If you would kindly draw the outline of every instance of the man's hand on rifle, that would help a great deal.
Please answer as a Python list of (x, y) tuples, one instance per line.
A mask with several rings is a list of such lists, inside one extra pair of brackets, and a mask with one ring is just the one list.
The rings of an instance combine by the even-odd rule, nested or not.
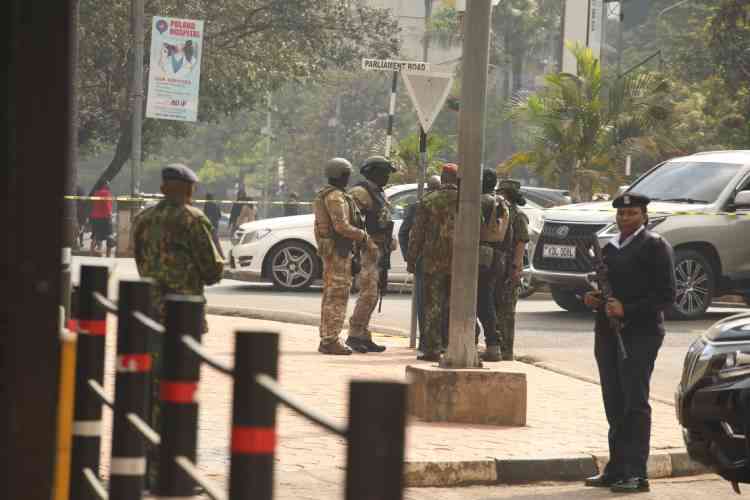
[(622, 303), (618, 299), (614, 298), (610, 298), (607, 304), (606, 309), (606, 313), (608, 317), (613, 318), (624, 318), (624, 307)]
[(593, 309), (597, 309), (603, 304), (603, 300), (600, 291), (596, 290), (588, 292), (584, 295), (584, 303), (589, 307)]

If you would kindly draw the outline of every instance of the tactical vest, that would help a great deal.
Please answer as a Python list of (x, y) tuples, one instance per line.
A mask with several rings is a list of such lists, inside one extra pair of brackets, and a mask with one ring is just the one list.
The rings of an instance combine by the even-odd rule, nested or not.
[(363, 210), (363, 214), (365, 219), (365, 227), (368, 234), (373, 235), (380, 234), (386, 231), (389, 222), (391, 222), (391, 213), (387, 206), (387, 201), (383, 191), (374, 189), (368, 181), (362, 181), (356, 185), (363, 188), (368, 192), (372, 201), (372, 207), (368, 210)]
[(315, 217), (315, 225), (314, 230), (316, 238), (334, 238), (338, 236), (334, 228), (329, 214), (325, 204), (325, 200), (328, 195), (334, 191), (338, 190), (342, 191), (347, 201), (349, 209), (349, 220), (350, 224), (356, 227), (362, 227), (361, 217), (355, 203), (345, 191), (339, 188), (328, 185), (318, 192), (313, 204), (313, 208)]
[(508, 203), (501, 197), (490, 194), (482, 194), (482, 202), (492, 201), (492, 211), (488, 214), (482, 214), (482, 222), (480, 226), (480, 241), (484, 242), (497, 243), (502, 242), (506, 235), (509, 226), (510, 216)]

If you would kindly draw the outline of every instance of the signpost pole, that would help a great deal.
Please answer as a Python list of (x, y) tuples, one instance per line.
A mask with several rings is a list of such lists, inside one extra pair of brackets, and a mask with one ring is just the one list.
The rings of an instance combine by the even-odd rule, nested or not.
[(132, 26), (134, 49), (132, 95), (133, 116), (132, 121), (131, 175), (131, 195), (136, 196), (140, 190), (140, 176), (141, 162), (143, 107), (143, 72), (144, 50), (144, 0), (132, 0)]
[(389, 108), (388, 122), (384, 157), (389, 158), (392, 144), (392, 135), (394, 120), (397, 93), (398, 71), (394, 71), (392, 77), (392, 81)]
[[(424, 192), (424, 186), (426, 178), (426, 173), (427, 161), (426, 157), (427, 141), (427, 134), (421, 124), (419, 128), (420, 133), (419, 154), (419, 167), (417, 179), (417, 200), (421, 202)], [(414, 349), (416, 346), (418, 317), (417, 291), (416, 288), (417, 284), (415, 276), (412, 293), (411, 310), (410, 336), (409, 347)]]

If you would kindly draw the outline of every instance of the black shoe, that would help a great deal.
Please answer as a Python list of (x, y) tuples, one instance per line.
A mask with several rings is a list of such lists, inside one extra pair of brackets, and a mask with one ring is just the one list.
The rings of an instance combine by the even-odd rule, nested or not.
[(382, 352), (386, 350), (386, 346), (379, 345), (375, 343), (370, 339), (362, 340), (362, 344), (367, 347), (368, 352)]
[(416, 359), (420, 361), (439, 361), (441, 356), (439, 352), (435, 352), (431, 353), (422, 353), (418, 355)]
[(633, 493), (646, 492), (650, 491), (650, 488), (648, 479), (640, 477), (633, 477), (619, 481), (614, 484), (610, 488), (612, 492), (621, 493)]
[(354, 352), (361, 353), (367, 353), (369, 349), (368, 348), (364, 340), (356, 337), (349, 336), (346, 341), (346, 345), (350, 347)]
[(585, 486), (590, 487), (610, 487), (619, 482), (620, 482), (620, 478), (602, 473), (598, 475), (585, 479)]

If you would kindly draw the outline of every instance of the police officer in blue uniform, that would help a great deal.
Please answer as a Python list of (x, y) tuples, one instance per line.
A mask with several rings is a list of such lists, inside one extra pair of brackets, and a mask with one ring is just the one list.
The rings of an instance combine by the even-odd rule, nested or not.
[[(609, 426), (609, 462), (602, 473), (586, 480), (586, 486), (609, 487), (613, 492), (632, 493), (649, 491), (646, 466), (650, 448), (651, 410), (649, 403), (650, 381), (656, 358), (665, 334), (663, 312), (673, 303), (675, 296), (675, 284), (672, 247), (664, 239), (648, 230), (647, 197), (636, 193), (626, 193), (613, 200), (613, 207), (617, 209), (616, 221), (620, 231), (602, 250), (604, 262), (607, 267), (613, 297), (605, 305), (599, 292), (588, 292), (584, 298), (587, 305), (598, 310), (595, 325), (595, 355), (599, 370), (604, 407)], [(619, 355), (616, 337), (611, 330), (608, 319), (613, 317), (622, 320), (622, 337), (627, 355), (624, 361)]]

